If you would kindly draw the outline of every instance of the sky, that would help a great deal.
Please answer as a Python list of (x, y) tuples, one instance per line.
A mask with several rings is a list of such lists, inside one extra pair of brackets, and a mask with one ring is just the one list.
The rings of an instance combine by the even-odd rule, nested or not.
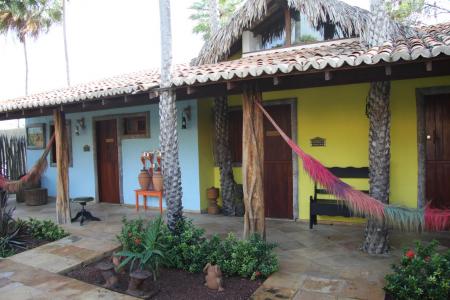
[[(67, 6), (67, 30), (71, 83), (76, 84), (129, 72), (158, 67), (160, 63), (159, 0), (69, 0)], [(35, 93), (66, 86), (62, 25), (55, 25), (48, 33), (40, 36), (38, 40), (32, 40), (28, 42), (29, 65), (29, 93)], [(22, 96), (24, 92), (24, 62), (23, 47), (13, 35), (0, 36), (0, 100)], [(202, 45), (201, 37), (192, 33), (194, 23), (188, 18), (192, 11), (188, 9), (195, 0), (171, 0), (173, 55), (173, 63), (187, 62), (197, 55)], [(344, 0), (350, 4), (369, 9), (369, 0)], [(17, 122), (0, 123), (0, 129), (16, 126)], [(439, 0), (449, 4), (450, 0)]]

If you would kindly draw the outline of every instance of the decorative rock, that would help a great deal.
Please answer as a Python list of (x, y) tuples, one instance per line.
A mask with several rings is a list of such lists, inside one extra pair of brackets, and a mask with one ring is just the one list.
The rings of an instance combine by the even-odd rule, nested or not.
[(107, 288), (113, 288), (117, 285), (118, 281), (118, 279), (116, 275), (115, 274), (114, 268), (114, 264), (113, 264), (109, 262), (101, 262), (96, 265), (96, 268), (100, 270), (105, 281), (104, 287)]

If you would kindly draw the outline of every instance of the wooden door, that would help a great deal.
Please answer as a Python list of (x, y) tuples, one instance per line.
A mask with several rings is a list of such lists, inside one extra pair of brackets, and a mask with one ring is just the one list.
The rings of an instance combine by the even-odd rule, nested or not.
[[(293, 218), (293, 181), (292, 158), (292, 151), (268, 120), (264, 116), (264, 144), (265, 150), (264, 161), (264, 185), (265, 211), (266, 217), (279, 218)], [(229, 128), (229, 137), (233, 163), (242, 163), (242, 110), (231, 110), (229, 114), (230, 121)], [(290, 105), (276, 105), (272, 106), (264, 106), (268, 112), (286, 133), (291, 137), (291, 112)]]
[[(264, 185), (265, 211), (266, 217), (279, 218), (293, 218), (293, 190), (292, 151), (291, 149), (276, 130), (264, 116)], [(291, 110), (290, 105), (265, 106), (268, 112), (286, 134), (291, 135)]]
[(97, 121), (95, 125), (96, 129), (97, 164), (98, 186), (99, 198), (100, 202), (115, 203), (120, 203), (119, 180), (118, 146), (117, 135), (117, 121), (113, 119), (111, 120), (107, 120)]
[(431, 202), (431, 207), (442, 208), (450, 208), (450, 117), (450, 94), (428, 96), (425, 100), (426, 146), (426, 201)]

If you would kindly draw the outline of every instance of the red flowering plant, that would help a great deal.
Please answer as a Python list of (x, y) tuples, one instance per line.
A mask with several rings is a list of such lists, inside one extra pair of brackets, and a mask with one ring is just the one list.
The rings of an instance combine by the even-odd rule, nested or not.
[(416, 249), (405, 249), (399, 265), (393, 265), (394, 272), (385, 276), (386, 284), (384, 288), (387, 293), (395, 299), (419, 299), (423, 300), (430, 299), (450, 299), (450, 249), (445, 252), (441, 253), (437, 251), (438, 245), (438, 241), (434, 241), (426, 245), (416, 241)]
[(143, 250), (142, 242), (144, 229), (144, 221), (141, 219), (132, 220), (128, 220), (124, 217), (122, 221), (123, 224), (121, 232), (117, 237), (117, 238), (122, 245), (123, 249), (135, 252), (139, 252)]
[[(165, 253), (167, 248), (162, 238), (166, 231), (166, 228), (162, 218), (160, 216), (145, 222), (139, 219), (138, 220), (128, 221), (124, 218), (124, 225), (122, 229), (123, 234), (118, 237), (123, 247), (121, 251), (115, 253), (115, 257), (121, 257), (122, 259), (117, 269), (123, 269), (128, 265), (130, 272), (134, 271), (135, 267), (140, 270), (146, 269), (152, 272), (155, 281), (159, 273), (159, 267), (165, 260)], [(125, 240), (121, 238), (125, 235)], [(124, 241), (129, 244), (122, 243)]]

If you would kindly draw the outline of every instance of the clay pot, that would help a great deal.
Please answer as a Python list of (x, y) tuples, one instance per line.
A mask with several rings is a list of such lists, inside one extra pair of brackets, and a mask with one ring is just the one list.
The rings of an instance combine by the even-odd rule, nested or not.
[(207, 198), (210, 199), (217, 199), (219, 195), (219, 189), (214, 187), (212, 187), (207, 189)]
[(114, 264), (107, 262), (101, 262), (96, 265), (96, 268), (100, 270), (103, 277), (105, 281), (104, 287), (107, 288), (113, 288), (117, 285), (118, 281), (118, 277), (115, 274), (114, 268)]
[(142, 283), (152, 275), (151, 272), (143, 270), (137, 270), (131, 273), (130, 274), (130, 279), (127, 291), (127, 293), (133, 296), (140, 297), (144, 295), (146, 293), (140, 288), (142, 287)]
[(155, 171), (152, 178), (153, 184), (153, 189), (156, 191), (162, 191), (163, 189), (163, 177), (160, 171)]
[(142, 190), (147, 190), (149, 189), (152, 178), (147, 170), (143, 169), (142, 169), (138, 176), (138, 178), (139, 184)]
[(219, 195), (219, 189), (214, 187), (212, 187), (208, 189), (207, 188), (208, 207), (208, 214), (214, 214), (214, 215), (219, 213), (219, 209), (217, 203), (217, 199)]

